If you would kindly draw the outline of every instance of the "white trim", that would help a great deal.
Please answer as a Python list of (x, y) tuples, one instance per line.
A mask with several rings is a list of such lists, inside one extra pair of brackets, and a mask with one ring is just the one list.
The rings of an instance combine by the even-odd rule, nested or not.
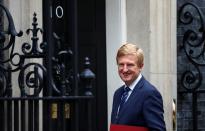
[(126, 24), (123, 30), (122, 27), (125, 23), (121, 21), (124, 20), (123, 17), (125, 18), (125, 13), (123, 16), (122, 14), (125, 10), (124, 11), (125, 4), (125, 0), (106, 0), (106, 49), (107, 55), (106, 53), (107, 59), (107, 88), (108, 108), (108, 126), (110, 123), (110, 118), (111, 114), (112, 104), (113, 99), (114, 91), (122, 85), (123, 83), (120, 78), (118, 74), (116, 62), (115, 57), (116, 57), (116, 53), (118, 49), (121, 45), (124, 40), (126, 40), (126, 34), (125, 30)]
[(126, 42), (127, 40), (127, 24), (126, 19), (127, 21), (126, 16), (126, 0), (121, 0), (120, 3), (120, 13), (121, 17), (120, 15), (121, 19), (120, 21), (121, 23), (121, 36), (122, 42)]

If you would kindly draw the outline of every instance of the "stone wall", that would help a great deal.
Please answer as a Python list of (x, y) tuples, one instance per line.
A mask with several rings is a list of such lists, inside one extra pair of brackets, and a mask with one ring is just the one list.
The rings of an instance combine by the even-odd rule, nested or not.
[(136, 43), (142, 47), (145, 53), (145, 65), (143, 71), (143, 75), (153, 84), (158, 88), (161, 93), (163, 97), (164, 103), (164, 109), (165, 113), (164, 113), (167, 131), (172, 131), (172, 99), (176, 97), (176, 38), (175, 40), (176, 34), (175, 30), (176, 28), (176, 13), (175, 15), (176, 9), (176, 5), (175, 1), (171, 0), (141, 0), (135, 1), (131, 0), (127, 0), (126, 6), (127, 22), (127, 41), (131, 42)]

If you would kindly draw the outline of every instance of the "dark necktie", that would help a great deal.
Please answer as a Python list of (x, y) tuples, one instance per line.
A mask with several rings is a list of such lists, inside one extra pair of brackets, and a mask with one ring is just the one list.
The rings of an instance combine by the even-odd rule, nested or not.
[(120, 103), (118, 109), (117, 116), (118, 118), (118, 115), (123, 107), (123, 106), (125, 103), (128, 96), (128, 91), (129, 93), (130, 89), (131, 88), (127, 87), (125, 88), (124, 89), (123, 94), (122, 94)]

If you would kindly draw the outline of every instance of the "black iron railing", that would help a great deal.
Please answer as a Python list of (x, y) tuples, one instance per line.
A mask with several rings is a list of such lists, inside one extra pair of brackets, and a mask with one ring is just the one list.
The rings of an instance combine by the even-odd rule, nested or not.
[[(180, 56), (180, 62), (184, 62), (185, 63), (180, 65), (182, 65), (182, 67), (178, 67), (179, 80), (178, 89), (179, 98), (183, 98), (184, 94), (185, 95), (191, 94), (191, 99), (187, 99), (191, 104), (190, 103), (192, 114), (192, 118), (186, 118), (189, 116), (185, 116), (184, 120), (185, 119), (189, 119), (189, 121), (191, 121), (189, 125), (189, 130), (191, 129), (194, 131), (198, 130), (198, 106), (197, 102), (198, 98), (198, 94), (205, 93), (205, 89), (203, 84), (204, 78), (203, 68), (205, 65), (205, 40), (205, 21), (202, 11), (196, 4), (187, 2), (187, 3), (183, 4), (179, 9), (178, 16), (178, 28), (180, 28), (180, 31), (178, 31), (178, 36), (181, 35), (182, 39), (181, 43), (178, 43), (178, 56)], [(183, 99), (182, 99), (178, 101), (183, 101)], [(181, 121), (177, 124), (181, 125), (179, 123), (183, 121)], [(186, 100), (185, 97), (184, 100)], [(178, 113), (181, 116), (180, 114)]]
[[(73, 63), (77, 58), (70, 48), (65, 48), (63, 41), (56, 33), (51, 33), (54, 41), (53, 44), (45, 42), (39, 42), (39, 31), (42, 35), (44, 33), (42, 29), (38, 28), (37, 15), (35, 12), (33, 18), (32, 29), (28, 29), (26, 33), (31, 36), (31, 43), (26, 42), (21, 45), (20, 52), (16, 51), (16, 44), (15, 40), (18, 36), (20, 39), (24, 32), (21, 31), (18, 33), (15, 28), (12, 17), (7, 8), (0, 4), (1, 12), (6, 13), (6, 18), (1, 15), (1, 19), (8, 19), (8, 27), (2, 27), (0, 31), (0, 52), (1, 56), (0, 61), (0, 130), (3, 131), (64, 131), (68, 130), (77, 131), (80, 124), (77, 118), (78, 114), (81, 109), (76, 110), (79, 101), (85, 101), (86, 105), (85, 123), (87, 124), (87, 130), (92, 131), (92, 125), (91, 116), (92, 108), (91, 101), (93, 97), (92, 90), (92, 81), (96, 77), (89, 68), (90, 64), (89, 59), (86, 56), (84, 64), (85, 65), (84, 70), (80, 73), (74, 71)], [(76, 75), (79, 83), (84, 86), (84, 94), (76, 93), (75, 89)], [(48, 48), (52, 48), (53, 52), (49, 52)], [(78, 49), (72, 49), (75, 51)]]

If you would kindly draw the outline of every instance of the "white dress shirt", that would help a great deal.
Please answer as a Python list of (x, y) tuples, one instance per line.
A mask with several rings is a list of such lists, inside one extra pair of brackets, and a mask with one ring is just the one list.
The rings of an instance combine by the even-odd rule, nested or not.
[[(129, 97), (134, 89), (134, 88), (142, 77), (142, 74), (140, 73), (136, 80), (129, 86), (128, 86), (130, 89), (129, 93), (128, 91), (128, 96), (126, 100), (127, 101)], [(124, 85), (124, 89), (126, 86), (128, 85)]]

